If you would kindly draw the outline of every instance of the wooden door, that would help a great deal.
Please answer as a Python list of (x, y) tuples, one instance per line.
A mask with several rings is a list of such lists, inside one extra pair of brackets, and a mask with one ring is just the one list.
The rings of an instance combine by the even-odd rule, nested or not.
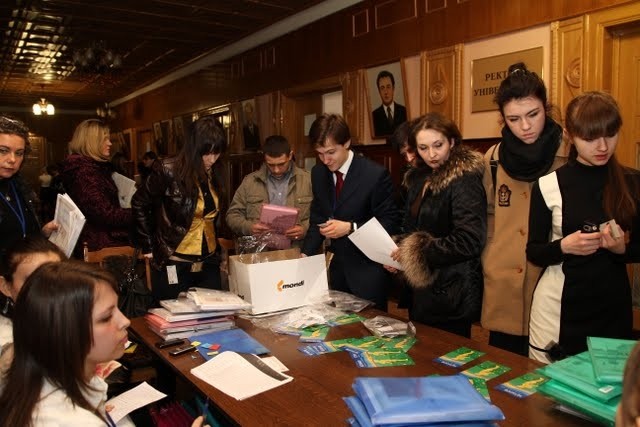
[(620, 162), (631, 167), (640, 168), (640, 22), (635, 22), (633, 26), (625, 26), (624, 31), (620, 31), (613, 44), (618, 64), (613, 70), (612, 79), (612, 94), (618, 101), (623, 117), (623, 126), (620, 133), (620, 141), (616, 150), (616, 154)]

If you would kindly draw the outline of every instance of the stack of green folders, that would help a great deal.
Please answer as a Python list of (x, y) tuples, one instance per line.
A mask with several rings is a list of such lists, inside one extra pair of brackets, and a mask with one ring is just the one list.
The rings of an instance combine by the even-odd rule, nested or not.
[(622, 390), (622, 382), (625, 363), (636, 341), (605, 338), (588, 337), (588, 351), (567, 358), (539, 369), (538, 372), (551, 378), (551, 380), (540, 386), (537, 391), (552, 398), (561, 404), (574, 410), (597, 422), (607, 425), (614, 426), (616, 410), (621, 398)]
[(500, 409), (486, 400), (471, 384), (466, 376), (460, 375), (451, 376), (407, 377), (356, 377), (353, 387), (356, 395), (343, 398), (353, 415), (347, 422), (352, 426), (362, 427), (383, 426), (395, 427), (408, 426), (416, 427), (420, 426), (439, 427), (445, 426), (470, 427), (484, 427), (495, 426), (494, 421), (503, 420), (504, 416)]

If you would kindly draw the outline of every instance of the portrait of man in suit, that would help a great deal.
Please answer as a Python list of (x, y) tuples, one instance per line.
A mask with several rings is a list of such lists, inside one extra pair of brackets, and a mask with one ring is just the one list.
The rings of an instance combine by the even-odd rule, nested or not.
[(259, 129), (255, 121), (254, 113), (255, 109), (253, 100), (245, 101), (243, 105), (244, 116), (243, 133), (244, 145), (246, 150), (251, 151), (257, 151), (261, 149), (261, 145)]
[(407, 120), (407, 112), (405, 106), (399, 103), (394, 100), (396, 82), (393, 74), (386, 69), (379, 72), (376, 79), (376, 85), (381, 101), (381, 105), (372, 112), (374, 129), (374, 136), (378, 137), (391, 135), (399, 125)]

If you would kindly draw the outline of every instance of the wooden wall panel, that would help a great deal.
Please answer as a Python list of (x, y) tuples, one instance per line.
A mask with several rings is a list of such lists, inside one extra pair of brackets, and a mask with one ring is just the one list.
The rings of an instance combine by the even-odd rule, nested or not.
[(580, 17), (552, 24), (552, 50), (551, 54), (552, 62), (551, 67), (552, 73), (549, 99), (562, 115), (569, 101), (582, 92), (583, 42), (584, 18)]
[(438, 112), (452, 119), (461, 127), (461, 101), (462, 45), (457, 45), (453, 47), (440, 49), (424, 53), (421, 58), (422, 76), (421, 89), (422, 93), (420, 110), (422, 114), (429, 112)]
[[(149, 126), (154, 122), (190, 112), (288, 88), (389, 62), (442, 48), (573, 17), (623, 4), (637, 7), (638, 0), (522, 0), (515, 2), (500, 0), (470, 0), (463, 2), (451, 0), (370, 0), (362, 2), (229, 60), (146, 94), (119, 107), (118, 128), (124, 128)], [(243, 75), (247, 70), (258, 70), (261, 66), (261, 71)]]
[(365, 132), (364, 127), (364, 118), (367, 113), (365, 84), (366, 72), (362, 70), (340, 74), (340, 79), (343, 95), (343, 115), (350, 129), (352, 140), (352, 144), (359, 144), (363, 142), (363, 137)]
[(417, 16), (417, 0), (406, 1), (400, 0), (388, 0), (386, 1), (374, 6), (375, 25), (374, 28), (379, 29), (398, 24), (408, 20), (415, 19)]

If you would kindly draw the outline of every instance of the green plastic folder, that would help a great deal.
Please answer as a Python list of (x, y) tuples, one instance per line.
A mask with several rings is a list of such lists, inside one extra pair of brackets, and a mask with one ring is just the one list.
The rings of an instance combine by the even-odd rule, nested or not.
[(633, 348), (638, 342), (634, 340), (629, 340), (594, 337), (588, 337), (587, 341), (589, 353), (593, 367), (595, 377), (598, 381), (613, 384), (621, 384), (623, 380), (624, 367), (629, 356)]
[(590, 417), (595, 420), (609, 426), (614, 426), (617, 407), (620, 401), (621, 397), (617, 397), (607, 402), (599, 401), (579, 392), (553, 379), (539, 386), (538, 392), (554, 399), (554, 400)]
[(582, 393), (602, 402), (606, 402), (622, 394), (622, 388), (620, 384), (611, 384), (601, 383), (596, 380), (591, 359), (588, 352), (584, 352), (538, 369), (538, 372), (566, 385)]

